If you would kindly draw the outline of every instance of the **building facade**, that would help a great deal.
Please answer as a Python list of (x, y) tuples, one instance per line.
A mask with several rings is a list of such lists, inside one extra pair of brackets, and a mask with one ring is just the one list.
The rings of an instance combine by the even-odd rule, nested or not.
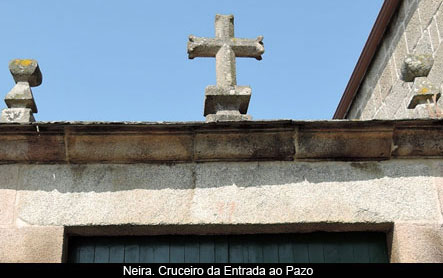
[[(4, 110), (0, 127), (0, 262), (140, 262), (181, 261), (206, 262), (210, 261), (249, 262), (443, 262), (443, 123), (432, 97), (440, 104), (439, 92), (443, 49), (439, 47), (443, 32), (440, 26), (441, 1), (388, 1), (384, 4), (367, 44), (335, 115), (336, 120), (322, 121), (249, 121), (243, 113), (232, 113), (232, 103), (225, 99), (222, 113), (214, 112), (210, 119), (221, 117), (224, 121), (163, 123), (87, 122), (33, 122), (32, 112), (37, 112), (30, 88), (38, 85), (39, 69), (32, 60), (14, 60), (11, 70), (18, 84), (8, 96), (9, 108)], [(229, 67), (223, 68), (235, 73), (235, 54), (226, 46), (223, 51)], [(232, 79), (228, 85), (238, 87), (242, 105), (250, 101)], [(262, 37), (251, 43), (259, 56)], [(214, 101), (223, 94), (214, 88)]]
[(1, 124), (0, 146), (1, 204), (0, 261), (5, 262), (67, 262), (69, 241), (73, 236), (118, 236), (272, 234), (282, 236), (289, 233), (336, 232), (382, 232), (386, 234), (389, 260), (393, 262), (442, 262), (442, 213), (443, 164), (441, 159), (443, 152), (441, 120), (412, 120), (406, 121), (345, 121), (299, 122), (291, 121), (157, 124), (153, 123), (59, 123)]

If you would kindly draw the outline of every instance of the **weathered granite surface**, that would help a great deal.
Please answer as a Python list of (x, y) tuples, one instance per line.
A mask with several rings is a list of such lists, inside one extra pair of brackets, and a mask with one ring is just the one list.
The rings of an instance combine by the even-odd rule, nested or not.
[(10, 170), (16, 166), (16, 176), (11, 176), (8, 183), (16, 186), (16, 218), (27, 225), (60, 226), (107, 225), (154, 225), (223, 224), (330, 223), (348, 223), (437, 222), (441, 221), (438, 192), (433, 179), (434, 169), (443, 165), (441, 160), (393, 160), (384, 162), (282, 162), (216, 163), (165, 165), (27, 165), (6, 166)]
[(1, 113), (1, 122), (5, 122), (18, 123), (16, 122), (25, 123), (34, 122), (35, 120), (34, 116), (33, 115), (32, 109), (28, 108), (6, 108), (8, 109), (3, 109)]
[(39, 262), (60, 261), (63, 253), (63, 226), (70, 233), (88, 235), (113, 234), (171, 234), (190, 233), (205, 234), (279, 232), (346, 231), (378, 230), (392, 233), (392, 239), (389, 243), (392, 262), (442, 262), (441, 246), (442, 242), (441, 186), (438, 181), (442, 179), (443, 162), (439, 159), (393, 160), (381, 162), (227, 162), (189, 163), (170, 165), (133, 164), (43, 165), (0, 165), (0, 199), (11, 199), (6, 211), (0, 211), (0, 262)]
[(443, 263), (443, 227), (442, 223), (429, 224), (423, 223), (401, 223), (401, 222), (394, 225), (392, 245), (391, 260), (392, 263), (414, 263), (418, 262), (439, 263)]
[(64, 227), (38, 227), (34, 226), (30, 227), (0, 227), (0, 263), (58, 263), (62, 262), (64, 242)]

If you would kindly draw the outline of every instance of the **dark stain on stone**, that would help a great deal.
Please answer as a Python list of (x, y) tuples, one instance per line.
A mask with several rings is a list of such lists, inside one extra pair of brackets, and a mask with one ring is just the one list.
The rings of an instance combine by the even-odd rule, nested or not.
[(83, 178), (84, 173), (87, 168), (87, 166), (86, 165), (82, 165), (78, 164), (79, 165), (71, 165), (71, 167), (69, 168), (71, 171), (73, 179), (76, 183), (79, 183)]
[(382, 176), (383, 174), (383, 172), (378, 162), (353, 162), (349, 164), (352, 167), (360, 170), (364, 172), (370, 173), (370, 174), (378, 176)]

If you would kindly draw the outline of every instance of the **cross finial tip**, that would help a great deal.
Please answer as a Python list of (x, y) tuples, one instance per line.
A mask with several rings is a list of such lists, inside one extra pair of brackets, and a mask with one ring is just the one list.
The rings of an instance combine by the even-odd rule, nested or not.
[(221, 18), (227, 18), (232, 21), (234, 19), (234, 15), (232, 14), (225, 15), (221, 14), (216, 14), (216, 20), (217, 20)]

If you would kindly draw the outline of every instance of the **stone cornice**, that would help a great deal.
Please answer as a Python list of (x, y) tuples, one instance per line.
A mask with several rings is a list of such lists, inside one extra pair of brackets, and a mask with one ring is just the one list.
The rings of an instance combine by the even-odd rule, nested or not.
[(192, 122), (158, 123), (138, 122), (134, 123), (122, 122), (38, 122), (30, 124), (0, 124), (0, 163), (159, 163), (201, 162), (212, 161), (284, 161), (301, 160), (305, 161), (332, 160), (387, 160), (393, 158), (443, 158), (443, 120), (350, 121), (344, 120), (322, 121), (304, 121), (278, 120), (276, 121), (257, 121), (214, 123)]

